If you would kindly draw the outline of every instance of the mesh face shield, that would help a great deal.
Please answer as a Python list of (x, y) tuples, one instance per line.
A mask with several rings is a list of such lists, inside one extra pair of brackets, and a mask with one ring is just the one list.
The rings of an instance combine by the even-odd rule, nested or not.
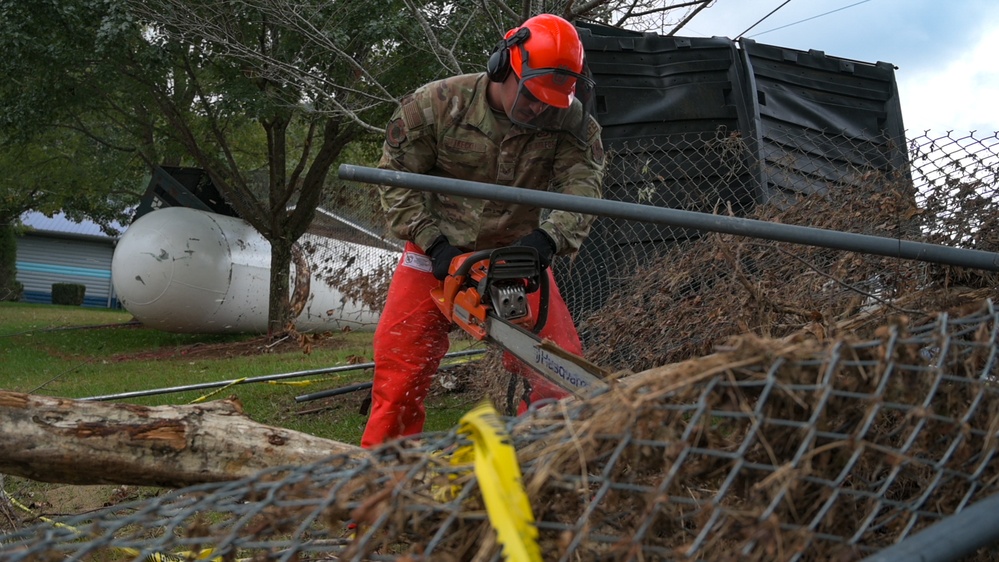
[(584, 63), (583, 70), (586, 75), (562, 68), (547, 68), (533, 69), (528, 66), (525, 55), (516, 96), (511, 108), (509, 118), (516, 124), (529, 129), (570, 133), (582, 142), (587, 142), (588, 115), (593, 115), (594, 83)]

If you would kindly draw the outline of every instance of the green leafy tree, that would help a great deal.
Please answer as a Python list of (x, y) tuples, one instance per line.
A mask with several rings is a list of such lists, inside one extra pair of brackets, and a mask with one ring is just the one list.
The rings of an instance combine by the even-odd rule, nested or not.
[[(398, 43), (392, 30), (404, 27), (403, 5), (393, 0), (339, 3), (321, 2), (287, 5), (275, 2), (205, 3), (182, 1), (135, 1), (125, 1), (130, 11), (144, 23), (152, 53), (172, 53), (171, 59), (185, 61), (172, 75), (160, 77), (139, 76), (175, 138), (243, 218), (271, 243), (269, 330), (271, 334), (285, 330), (290, 319), (289, 276), (293, 245), (308, 228), (327, 185), (330, 169), (347, 144), (367, 134), (380, 134), (380, 128), (369, 125), (365, 119), (384, 121), (396, 100), (382, 83), (419, 76), (418, 67), (397, 59), (399, 51), (384, 46)], [(180, 80), (192, 95), (179, 105), (172, 85)]]
[[(72, 0), (47, 2), (7, 2), (0, 5), (2, 45), (7, 56), (0, 64), (6, 75), (22, 77), (0, 88), (0, 100), (5, 110), (0, 120), (9, 158), (18, 158), (15, 152), (36, 151), (40, 159), (54, 156), (53, 146), (44, 137), (65, 131), (135, 156), (149, 167), (165, 163), (191, 164), (204, 168), (235, 209), (272, 243), (270, 330), (283, 328), (289, 316), (287, 293), (291, 245), (306, 228), (334, 157), (364, 128), (322, 109), (332, 97), (322, 90), (305, 91), (301, 85), (278, 79), (268, 65), (246, 59), (244, 48), (273, 65), (302, 65), (320, 73), (346, 72), (335, 67), (336, 55), (317, 51), (299, 36), (270, 23), (265, 13), (233, 2), (204, 7), (196, 3), (135, 3), (113, 0)], [(20, 179), (11, 183), (9, 214), (22, 209), (25, 202), (39, 206), (39, 193), (55, 193), (55, 183)], [(190, 34), (183, 18), (162, 17), (175, 10), (195, 19), (205, 30), (226, 32), (220, 41)], [(87, 203), (84, 213), (98, 213), (98, 201), (114, 200), (107, 194), (88, 197), (79, 193), (63, 192)], [(72, 206), (68, 196), (61, 203)]]
[(0, 146), (0, 228), (0, 237), (13, 243), (0, 261), (0, 299), (18, 300), (20, 292), (12, 289), (16, 282), (16, 236), (21, 234), (20, 217), (25, 211), (34, 210), (50, 215), (62, 211), (69, 217), (77, 220), (90, 219), (97, 223), (110, 235), (116, 234), (115, 224), (127, 224), (127, 208), (137, 200), (145, 167), (126, 153), (111, 149), (86, 137), (64, 129), (48, 129), (36, 134), (30, 141), (8, 142)]
[[(0, 83), (0, 205), (0, 234), (7, 237), (18, 231), (20, 215), (32, 209), (50, 215), (61, 210), (74, 219), (90, 218), (109, 232), (113, 222), (127, 223), (127, 209), (137, 202), (149, 163), (168, 161), (169, 143), (155, 141), (155, 122), (143, 108), (144, 100), (128, 87), (129, 82), (119, 78), (107, 59), (110, 38), (97, 33), (109, 17), (106, 2), (29, 2), (0, 0), (0, 71), (7, 79)], [(13, 283), (15, 272), (12, 267), (0, 270), (0, 285)], [(183, 153), (174, 145), (174, 158)]]
[[(662, 2), (595, 0), (581, 5), (524, 2), (515, 10), (501, 2), (388, 0), (253, 0), (205, 2), (194, 0), (0, 0), (0, 70), (8, 79), (0, 85), (0, 129), (6, 144), (34, 142), (33, 149), (47, 149), (49, 144), (39, 140), (39, 131), (68, 131), (152, 167), (161, 164), (190, 164), (204, 169), (229, 203), (271, 243), (269, 332), (283, 331), (290, 317), (288, 289), (292, 245), (309, 227), (316, 207), (330, 189), (329, 172), (344, 148), (354, 140), (378, 138), (399, 97), (431, 79), (461, 72), (479, 71), (501, 32), (536, 13), (547, 11), (608, 22), (609, 14), (622, 14), (621, 21), (670, 11)], [(91, 204), (102, 197), (96, 194), (84, 198)]]
[(90, 218), (112, 233), (109, 227), (115, 222), (124, 223), (127, 217), (126, 209), (138, 199), (145, 167), (128, 153), (111, 149), (86, 137), (64, 129), (48, 129), (37, 134), (29, 141), (5, 144), (0, 151), (0, 167), (4, 172), (0, 177), (0, 222), (16, 226), (18, 217), (25, 211), (34, 210), (50, 215), (60, 211), (75, 219)]

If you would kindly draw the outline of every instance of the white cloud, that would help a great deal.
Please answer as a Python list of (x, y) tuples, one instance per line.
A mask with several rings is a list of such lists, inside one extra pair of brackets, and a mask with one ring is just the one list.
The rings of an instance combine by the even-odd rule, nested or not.
[(916, 72), (908, 74), (896, 74), (905, 127), (912, 132), (920, 132), (927, 129), (942, 132), (950, 130), (960, 133), (976, 130), (980, 133), (990, 134), (999, 130), (999, 71), (995, 63), (996, 53), (999, 53), (999, 23), (983, 31), (977, 44), (970, 47), (939, 69), (923, 68)]

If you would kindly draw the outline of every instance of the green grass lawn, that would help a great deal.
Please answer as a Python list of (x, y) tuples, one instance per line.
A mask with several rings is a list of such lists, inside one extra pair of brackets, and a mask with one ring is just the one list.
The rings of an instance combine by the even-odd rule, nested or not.
[[(319, 373), (290, 377), (281, 375), (317, 371), (371, 362), (371, 332), (333, 333), (320, 338), (308, 353), (299, 343), (282, 342), (272, 347), (259, 336), (220, 334), (176, 334), (135, 326), (128, 312), (80, 307), (0, 302), (0, 389), (32, 394), (79, 399), (130, 393), (114, 401), (146, 405), (181, 404), (237, 396), (249, 417), (255, 421), (357, 445), (367, 417), (359, 411), (367, 390), (328, 399), (298, 402), (295, 397), (372, 380), (372, 369), (362, 368), (336, 373)], [(428, 398), (426, 431), (446, 430), (455, 425), (460, 417), (474, 405), (475, 397), (441, 394)], [(222, 383), (245, 378), (275, 378), (269, 382), (240, 383), (224, 387)], [(180, 391), (172, 389), (194, 385), (212, 387)], [(135, 397), (131, 393), (149, 393)]]
[[(0, 390), (76, 399), (131, 393), (128, 397), (104, 401), (148, 405), (178, 405), (237, 396), (247, 416), (255, 421), (357, 446), (367, 418), (360, 411), (367, 390), (302, 402), (295, 397), (371, 381), (372, 332), (336, 333), (318, 337), (308, 354), (298, 340), (268, 342), (260, 335), (174, 334), (137, 326), (128, 312), (92, 308), (0, 302)], [(37, 522), (36, 516), (85, 512), (105, 505), (159, 495), (162, 488), (102, 485), (86, 486), (52, 484), (0, 474), (0, 492), (20, 503), (5, 505), (0, 500), (0, 532)], [(426, 431), (449, 430), (482, 397), (474, 392), (456, 393), (436, 391), (428, 397)], [(270, 382), (225, 383), (247, 378), (270, 379)], [(470, 340), (457, 339), (453, 350), (468, 347)], [(209, 387), (204, 389), (175, 391), (193, 385)], [(323, 373), (334, 367), (344, 372)], [(22, 512), (22, 505), (35, 506)]]

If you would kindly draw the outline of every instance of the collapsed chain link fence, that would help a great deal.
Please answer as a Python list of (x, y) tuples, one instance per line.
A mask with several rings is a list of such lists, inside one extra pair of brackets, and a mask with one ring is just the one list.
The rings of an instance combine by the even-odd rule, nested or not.
[[(589, 400), (546, 406), (505, 422), (523, 469), (523, 481), (536, 518), (541, 550), (549, 560), (656, 560), (691, 558), (707, 560), (854, 560), (875, 552), (997, 492), (996, 429), (998, 422), (996, 338), (999, 314), (991, 301), (962, 317), (940, 314), (936, 321), (919, 327), (891, 326), (879, 340), (824, 346), (813, 340), (799, 342), (743, 338), (715, 355), (644, 372)], [(425, 434), (419, 442), (396, 443), (364, 456), (342, 456), (309, 466), (276, 469), (245, 480), (187, 488), (154, 498), (60, 520), (60, 525), (39, 524), (3, 537), (3, 560), (148, 559), (209, 548), (222, 559), (285, 560), (497, 560), (501, 557), (475, 481), (467, 467), (449, 464), (447, 453), (464, 440), (456, 432)]]
[[(597, 220), (595, 254), (556, 263), (556, 274), (584, 335), (587, 357), (616, 372), (613, 388), (581, 400), (535, 405), (525, 416), (502, 418), (518, 457), (545, 560), (860, 560), (928, 533), (954, 548), (922, 553), (925, 560), (999, 560), (987, 537), (954, 545), (937, 525), (999, 492), (997, 367), (998, 283), (993, 272), (712, 233), (678, 232), (664, 226)], [(482, 500), (483, 483), (452, 454), (469, 439), (456, 429), (309, 466), (276, 468), (245, 480), (193, 487), (91, 513), (42, 521), (0, 537), (0, 560), (192, 559), (205, 548), (221, 560), (500, 560), (504, 554)], [(908, 141), (909, 168), (800, 155), (819, 138), (806, 139), (760, 164), (738, 157), (739, 136), (721, 132), (682, 147), (618, 146), (610, 154), (607, 195), (624, 199), (615, 178), (628, 178), (627, 193), (641, 202), (982, 250), (999, 251), (996, 177), (999, 136), (920, 136)], [(725, 162), (724, 169), (679, 176), (678, 152), (703, 163)], [(765, 178), (766, 190), (743, 190), (744, 174)], [(587, 259), (604, 267), (600, 275), (578, 271)], [(498, 389), (484, 394), (500, 403)], [(723, 158), (694, 158), (721, 151)]]

